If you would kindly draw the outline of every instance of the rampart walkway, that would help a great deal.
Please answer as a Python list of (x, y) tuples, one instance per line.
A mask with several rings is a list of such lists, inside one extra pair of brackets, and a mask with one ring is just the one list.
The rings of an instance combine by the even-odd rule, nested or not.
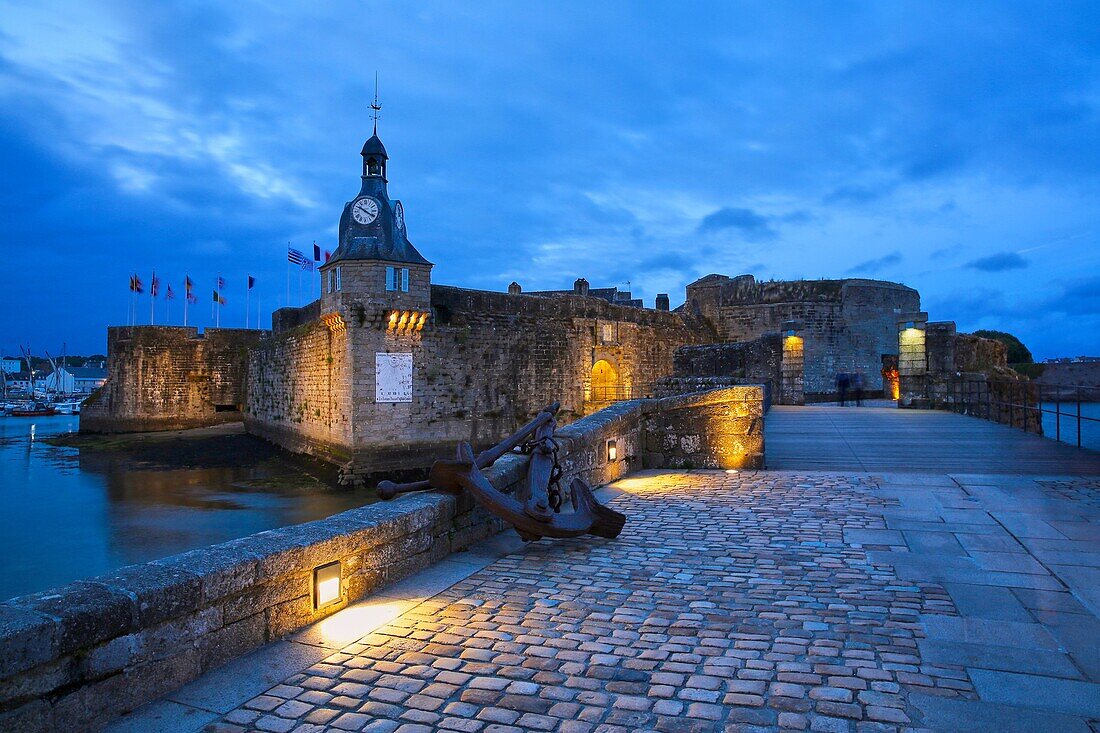
[(953, 473), (1072, 474), (1100, 475), (1100, 453), (1081, 449), (984, 420), (942, 411), (900, 409), (885, 407), (775, 406), (768, 413), (765, 423), (767, 468), (774, 469)]
[(1089, 733), (1100, 712), (1100, 479), (1065, 478), (790, 472), (641, 473), (616, 483), (613, 505), (631, 518), (620, 539), (490, 546), (442, 564), (291, 638), (234, 663), (131, 715), (116, 731), (387, 731), (730, 731), (783, 729), (864, 733), (910, 729)]

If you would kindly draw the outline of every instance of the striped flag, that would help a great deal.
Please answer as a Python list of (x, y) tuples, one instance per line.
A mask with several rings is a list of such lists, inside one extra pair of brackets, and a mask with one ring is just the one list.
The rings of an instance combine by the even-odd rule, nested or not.
[(319, 246), (314, 241), (313, 246), (313, 259), (316, 263), (321, 261), (321, 250)]
[(213, 294), (213, 302), (221, 305), (225, 305), (226, 301), (224, 297), (220, 295), (218, 291), (214, 289)]
[(225, 279), (219, 275), (217, 279), (217, 287), (219, 290), (224, 289), (226, 282), (225, 284)]
[(314, 271), (314, 262), (308, 259), (304, 259), (301, 264), (301, 269), (304, 271)]
[(143, 293), (143, 287), (142, 282), (137, 274), (135, 274), (130, 276), (130, 291), (137, 293)]
[(250, 275), (248, 277), (247, 283), (248, 281), (247, 289), (250, 290), (254, 287), (256, 281), (255, 277), (254, 277)]
[(194, 287), (194, 282), (189, 276), (185, 276), (185, 292), (186, 300), (190, 303), (197, 303), (197, 297), (195, 296), (193, 291)]
[(303, 252), (292, 247), (288, 247), (288, 262), (302, 266), (307, 259)]
[(331, 252), (325, 249), (324, 254), (324, 260), (326, 263), (330, 260), (331, 256)]
[(159, 289), (160, 280), (156, 275), (154, 270), (152, 276), (150, 288), (150, 292), (152, 297), (156, 297), (158, 295)]
[(166, 300), (170, 300), (174, 299), (175, 295), (173, 290), (170, 284), (166, 285), (165, 298)]

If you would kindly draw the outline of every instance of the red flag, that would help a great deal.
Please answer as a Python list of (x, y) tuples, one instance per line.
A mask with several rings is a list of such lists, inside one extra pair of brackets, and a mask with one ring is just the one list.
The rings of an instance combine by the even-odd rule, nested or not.
[(324, 260), (327, 264), (331, 256), (331, 252), (325, 249), (324, 254)]

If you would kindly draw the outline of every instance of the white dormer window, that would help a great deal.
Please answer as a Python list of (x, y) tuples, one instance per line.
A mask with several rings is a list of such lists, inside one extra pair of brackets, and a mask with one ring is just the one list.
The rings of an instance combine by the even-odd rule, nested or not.
[(391, 266), (387, 266), (386, 271), (386, 290), (390, 291), (409, 292), (409, 272), (408, 268), (400, 268)]

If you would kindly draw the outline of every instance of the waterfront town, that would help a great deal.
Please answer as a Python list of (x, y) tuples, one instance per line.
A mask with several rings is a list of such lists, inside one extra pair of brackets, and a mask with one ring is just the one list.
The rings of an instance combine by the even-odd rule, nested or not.
[(0, 0), (1, 156), (22, 184), (0, 183), (1, 229), (16, 253), (34, 235), (41, 263), (6, 277), (0, 360), (0, 732), (175, 733), (802, 731), (1100, 731), (1100, 377), (1097, 304), (1100, 165), (1084, 151), (1096, 128), (1090, 71), (1100, 65), (1087, 7), (1014, 9), (706, 6), (707, 21), (672, 9), (565, 7), (206, 8), (98, 3), (61, 9)]

